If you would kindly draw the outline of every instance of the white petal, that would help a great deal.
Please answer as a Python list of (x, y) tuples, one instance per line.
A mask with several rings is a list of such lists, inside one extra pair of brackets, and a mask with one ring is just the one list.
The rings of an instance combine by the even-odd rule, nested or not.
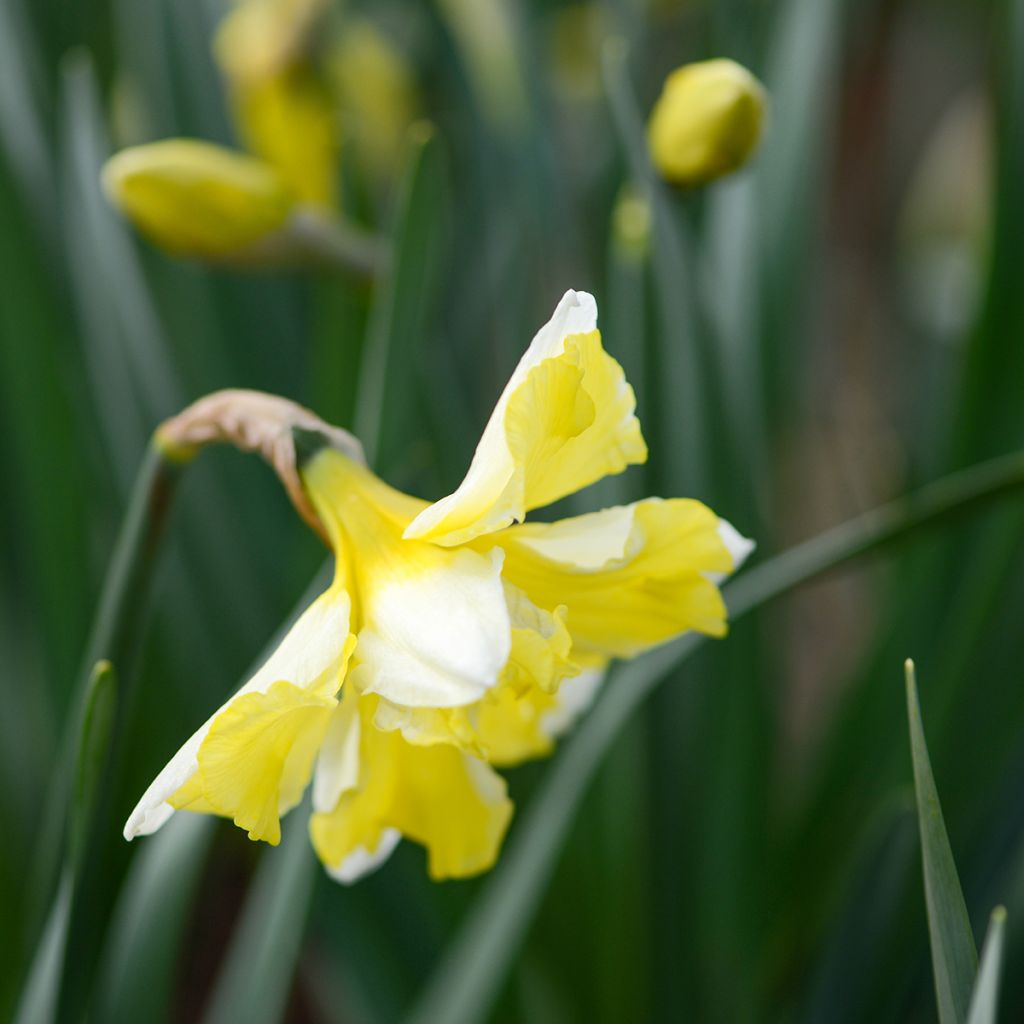
[(577, 676), (563, 680), (558, 691), (558, 706), (546, 714), (541, 721), (541, 730), (551, 738), (556, 738), (565, 733), (592, 704), (606, 675), (606, 667), (584, 670)]
[(318, 755), (313, 791), (313, 807), (316, 812), (331, 813), (343, 793), (356, 787), (359, 777), (359, 748), (361, 728), (357, 699), (343, 699), (333, 713), (331, 721)]
[[(756, 547), (756, 543), (752, 540), (743, 536), (726, 520), (720, 518), (718, 526), (718, 533), (733, 559), (733, 567), (732, 572), (736, 572), (743, 564)], [(705, 575), (708, 579), (717, 584), (721, 583), (729, 574), (723, 573), (706, 573)]]
[(147, 789), (127, 821), (123, 833), (126, 839), (154, 832), (170, 818), (174, 810), (166, 801), (192, 777), (197, 769), (198, 751), (214, 720), (232, 700), (245, 693), (266, 691), (275, 681), (284, 680), (309, 689), (322, 681), (335, 692), (341, 681), (324, 680), (333, 667), (344, 663), (345, 648), (349, 635), (350, 600), (344, 591), (332, 587), (317, 599), (299, 618), (264, 664), (244, 686), (217, 710), (177, 752)]
[(376, 850), (370, 852), (363, 846), (356, 847), (337, 867), (327, 869), (330, 876), (343, 884), (351, 884), (380, 867), (386, 861), (401, 840), (401, 834), (397, 829), (389, 828), (383, 831)]
[(348, 638), (351, 604), (348, 594), (343, 590), (333, 587), (322, 595), (301, 615), (269, 658), (240, 692), (266, 691), (275, 681), (286, 680), (301, 688), (310, 688), (316, 685), (329, 670), (344, 657), (344, 647)]
[[(488, 508), (498, 501), (514, 471), (514, 464), (505, 436), (505, 413), (510, 397), (523, 382), (530, 370), (544, 360), (563, 353), (567, 336), (586, 334), (596, 329), (597, 317), (596, 300), (588, 293), (569, 290), (564, 295), (550, 319), (537, 333), (515, 369), (499, 398), (477, 446), (472, 463), (460, 487), (453, 493), (423, 510), (405, 530), (405, 538), (425, 537), (458, 506), (467, 505)], [(495, 507), (487, 514), (487, 528), (468, 527), (458, 530), (450, 537), (437, 537), (437, 543), (451, 544), (507, 524), (513, 520), (515, 510), (511, 504), (508, 509)]]
[(148, 835), (160, 828), (174, 813), (174, 809), (166, 802), (196, 771), (198, 750), (210, 727), (213, 715), (178, 751), (147, 789), (127, 821), (123, 831), (124, 836), (128, 841), (139, 835)]
[(634, 553), (629, 546), (640, 547), (642, 539), (635, 536), (636, 505), (613, 507), (548, 524), (529, 524), (516, 528), (515, 537), (519, 543), (546, 559), (584, 571), (597, 571), (618, 563)]
[(465, 549), (451, 551), (432, 547), (431, 564), (425, 563), (417, 571), (391, 578), (364, 595), (365, 628), (359, 633), (353, 681), (365, 692), (376, 693), (395, 704), (416, 707), (450, 707), (473, 703), (495, 684), (511, 653), (511, 626), (500, 574), (504, 556), (498, 548), (485, 555)]

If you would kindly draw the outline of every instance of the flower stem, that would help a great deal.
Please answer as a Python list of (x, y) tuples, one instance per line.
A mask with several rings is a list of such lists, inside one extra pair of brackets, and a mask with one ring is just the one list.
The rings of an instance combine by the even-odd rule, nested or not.
[[(38, 920), (42, 920), (62, 866), (70, 857), (68, 826), (73, 810), (71, 781), (75, 775), (75, 760), (89, 708), (90, 682), (99, 661), (122, 665), (135, 645), (154, 567), (157, 548), (167, 516), (173, 486), (184, 463), (167, 456), (156, 443), (150, 443), (140, 467), (106, 575), (72, 698), (72, 713), (67, 722), (59, 760), (55, 768), (40, 834), (40, 842), (33, 885)], [(83, 850), (76, 849), (76, 861), (82, 858)], [(88, 822), (80, 822), (80, 828), (87, 832)], [(79, 845), (87, 840), (80, 834), (76, 841)]]
[[(410, 1024), (420, 1024), (439, 1019), (455, 1024), (483, 1019), (495, 999), (539, 903), (577, 809), (603, 757), (637, 708), (668, 674), (708, 640), (692, 632), (616, 670), (597, 703), (553, 765), (510, 840), (505, 855), (478, 898), (409, 1017)], [(733, 620), (831, 570), (943, 522), (1024, 489), (1024, 452), (975, 465), (836, 527), (761, 564), (724, 589)]]

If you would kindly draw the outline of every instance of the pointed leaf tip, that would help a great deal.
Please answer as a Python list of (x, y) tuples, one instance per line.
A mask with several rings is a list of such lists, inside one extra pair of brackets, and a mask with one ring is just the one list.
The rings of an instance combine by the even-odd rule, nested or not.
[(909, 658), (905, 664), (908, 717), (922, 855), (924, 882), (938, 1010), (941, 1024), (962, 1024), (966, 1021), (977, 967), (977, 955), (968, 915), (947, 834), (931, 767), (921, 717), (913, 662)]
[(981, 962), (971, 1000), (967, 1024), (996, 1024), (998, 1013), (998, 999), (1002, 961), (1005, 925), (1007, 914), (1005, 906), (997, 906), (992, 912), (983, 950)]

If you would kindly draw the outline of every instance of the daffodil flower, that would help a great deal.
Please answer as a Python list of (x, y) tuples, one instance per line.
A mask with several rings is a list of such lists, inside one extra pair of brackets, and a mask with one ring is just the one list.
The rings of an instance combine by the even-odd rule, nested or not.
[(265, 666), (190, 739), (150, 787), (126, 825), (126, 836), (153, 831), (177, 808), (229, 816), (253, 838), (278, 842), (281, 818), (313, 779), (311, 840), (332, 876), (350, 882), (381, 863), (403, 835), (427, 848), (429, 873), (436, 879), (474, 874), (493, 865), (513, 810), (496, 767), (542, 755), (590, 699), (610, 658), (629, 657), (690, 629), (724, 636), (727, 612), (716, 584), (743, 561), (752, 545), (699, 501), (650, 499), (552, 523), (524, 522), (527, 513), (647, 458), (632, 392), (618, 363), (602, 349), (593, 297), (570, 290), (526, 351), (496, 405), (464, 481), (452, 494), (432, 504), (394, 490), (348, 452), (313, 434), (311, 452), (299, 465), (301, 484), (336, 558), (332, 585), (303, 615)]

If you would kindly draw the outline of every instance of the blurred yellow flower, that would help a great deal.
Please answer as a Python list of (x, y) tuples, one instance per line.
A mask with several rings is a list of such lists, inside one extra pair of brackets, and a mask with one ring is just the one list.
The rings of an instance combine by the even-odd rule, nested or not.
[(280, 176), (264, 162), (199, 140), (173, 139), (125, 149), (106, 162), (101, 179), (108, 197), (153, 241), (172, 252), (215, 260), (228, 258), (240, 261), (258, 258), (260, 247), (285, 225), (295, 206), (294, 196)]
[(747, 69), (729, 59), (715, 59), (681, 66), (670, 74), (652, 111), (648, 128), (650, 152), (657, 171), (672, 184), (695, 187), (732, 172), (745, 165), (760, 140), (765, 119), (766, 99), (762, 85)]
[(353, 457), (317, 438), (299, 469), (302, 484), (336, 556), (335, 581), (298, 622), (264, 667), (190, 739), (153, 783), (126, 825), (126, 837), (154, 830), (177, 808), (229, 816), (253, 838), (279, 841), (279, 816), (295, 805), (314, 774), (311, 840), (329, 872), (349, 882), (383, 861), (402, 835), (427, 847), (429, 873), (436, 879), (474, 874), (493, 865), (512, 811), (504, 783), (493, 767), (543, 755), (592, 696), (610, 658), (631, 656), (692, 628), (717, 637), (726, 632), (726, 611), (716, 583), (740, 564), (752, 545), (697, 501), (651, 499), (551, 523), (522, 523), (526, 513), (647, 458), (632, 392), (619, 365), (602, 348), (592, 296), (569, 291), (526, 351), (497, 403), (463, 483), (450, 496), (432, 504), (396, 491)]
[(317, 35), (331, 9), (323, 0), (244, 0), (222, 23), (215, 42), (215, 54), (227, 80), (235, 121), (246, 148), (274, 167), (303, 203), (332, 210), (337, 206), (336, 183), (339, 137), (338, 115), (330, 93), (320, 75), (312, 54)]
[(407, 131), (415, 119), (417, 106), (413, 71), (405, 56), (368, 18), (348, 19), (336, 43), (325, 54), (325, 68), (339, 100), (346, 145), (351, 141), (358, 157), (365, 163), (369, 180), (389, 179), (396, 172), (406, 144)]
[(240, 0), (221, 23), (215, 41), (215, 54), (224, 73), (234, 81), (259, 81), (273, 76), (288, 68), (308, 61), (317, 43), (317, 32), (332, 9), (331, 0)]

